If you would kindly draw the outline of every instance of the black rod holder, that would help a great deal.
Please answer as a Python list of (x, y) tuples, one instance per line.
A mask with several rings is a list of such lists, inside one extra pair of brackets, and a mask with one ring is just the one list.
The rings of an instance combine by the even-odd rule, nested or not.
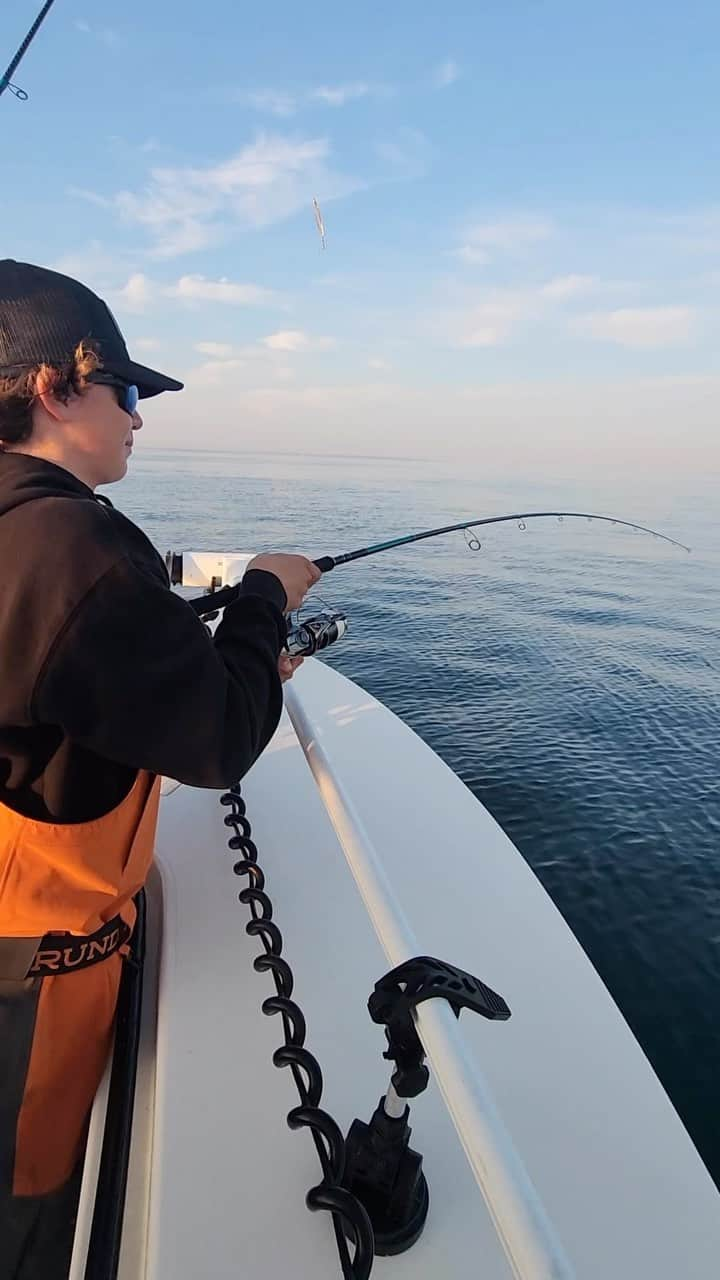
[(378, 980), (367, 1004), (372, 1020), (384, 1026), (388, 1047), (383, 1056), (396, 1064), (387, 1094), (381, 1099), (369, 1123), (354, 1119), (346, 1139), (346, 1159), (343, 1184), (365, 1206), (373, 1226), (376, 1254), (383, 1256), (402, 1253), (413, 1245), (422, 1232), (429, 1209), (429, 1189), (422, 1168), (423, 1156), (410, 1147), (409, 1104), (400, 1112), (400, 1100), (416, 1097), (426, 1089), (430, 1075), (424, 1061), (424, 1050), (416, 1030), (413, 1014), (417, 1005), (429, 999), (447, 999), (457, 1017), (465, 1007), (490, 1020), (507, 1020), (511, 1012), (503, 998), (474, 976), (434, 957), (420, 956), (403, 963)]

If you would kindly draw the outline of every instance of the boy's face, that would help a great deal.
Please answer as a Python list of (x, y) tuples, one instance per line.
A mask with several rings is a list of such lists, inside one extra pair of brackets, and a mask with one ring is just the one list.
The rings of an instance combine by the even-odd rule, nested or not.
[(51, 445), (53, 459), (76, 475), (91, 488), (117, 481), (125, 475), (133, 443), (134, 432), (142, 427), (143, 421), (138, 412), (128, 413), (121, 403), (125, 398), (121, 388), (90, 383), (79, 395), (72, 394), (66, 405), (50, 397), (52, 404), (43, 398), (43, 404), (36, 410), (33, 438), (43, 437)]

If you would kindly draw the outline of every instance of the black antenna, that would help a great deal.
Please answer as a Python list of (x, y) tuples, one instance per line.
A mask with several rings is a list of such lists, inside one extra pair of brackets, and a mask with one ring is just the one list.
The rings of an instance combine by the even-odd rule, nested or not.
[(26, 101), (29, 95), (22, 89), (10, 83), (12, 77), (53, 4), (55, 0), (46, 0), (46, 1), (11, 62), (0, 80), (0, 97), (8, 88), (20, 101)]

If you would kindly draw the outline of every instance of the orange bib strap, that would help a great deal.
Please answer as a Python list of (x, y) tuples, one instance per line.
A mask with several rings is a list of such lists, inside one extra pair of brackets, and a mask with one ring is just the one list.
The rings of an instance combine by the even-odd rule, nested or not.
[(48, 932), (42, 939), (12, 938), (0, 938), (0, 980), (22, 980), (29, 978), (72, 973), (101, 962), (118, 950), (128, 941), (132, 933), (130, 925), (118, 914), (92, 934), (78, 937), (69, 933)]

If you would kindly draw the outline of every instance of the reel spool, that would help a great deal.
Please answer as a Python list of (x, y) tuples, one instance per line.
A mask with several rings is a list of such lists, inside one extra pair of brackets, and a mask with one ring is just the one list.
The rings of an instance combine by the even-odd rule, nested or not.
[(292, 657), (303, 656), (311, 656), (334, 643), (344, 635), (348, 628), (347, 615), (333, 610), (324, 610), (320, 614), (304, 619), (297, 618), (289, 627), (286, 644), (287, 653)]

